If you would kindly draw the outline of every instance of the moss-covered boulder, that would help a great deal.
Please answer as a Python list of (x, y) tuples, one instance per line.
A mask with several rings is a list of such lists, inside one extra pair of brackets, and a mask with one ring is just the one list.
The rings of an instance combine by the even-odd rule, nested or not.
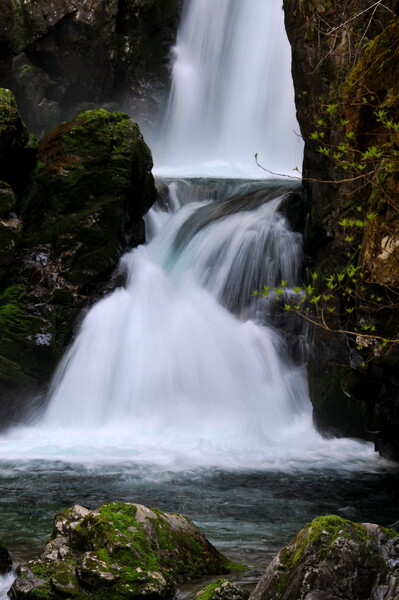
[(399, 596), (399, 533), (374, 524), (364, 523), (354, 523), (334, 515), (316, 518), (295, 537), (286, 547), (281, 550), (266, 570), (258, 585), (249, 600), (374, 600), (378, 598), (386, 600), (396, 600)]
[(114, 600), (145, 598), (172, 598), (177, 584), (212, 574), (223, 573), (242, 567), (231, 562), (214, 548), (189, 519), (177, 514), (170, 514), (136, 504), (112, 502), (92, 511), (76, 506), (61, 512), (55, 518), (52, 538), (45, 548), (40, 558), (20, 567), (11, 591), (11, 597), (17, 600), (54, 600), (67, 597), (79, 599)]
[(68, 284), (83, 285), (94, 277), (101, 278), (114, 266), (124, 248), (143, 242), (142, 217), (155, 202), (155, 189), (151, 172), (152, 164), (151, 154), (143, 139), (136, 123), (124, 113), (110, 113), (102, 109), (85, 112), (70, 122), (61, 125), (39, 143), (38, 161), (29, 184), (29, 191), (21, 201), (21, 211), (26, 222), (29, 245), (51, 243), (52, 254), (63, 261), (63, 274)]
[(6, 546), (3, 540), (0, 537), (0, 575), (3, 575), (10, 571), (12, 565), (12, 561)]
[(249, 592), (245, 590), (233, 582), (225, 579), (218, 579), (206, 586), (194, 595), (191, 600), (247, 600), (249, 596)]
[[(156, 194), (151, 170), (152, 158), (136, 123), (125, 114), (93, 110), (61, 125), (40, 142), (37, 162), (30, 175), (29, 181), (7, 218), (0, 219), (0, 422), (4, 427), (9, 421), (21, 418), (27, 398), (43, 399), (47, 382), (66, 346), (70, 342), (76, 318), (82, 308), (103, 294), (111, 274), (123, 252), (145, 241), (143, 216), (155, 200)], [(2, 186), (6, 197), (5, 210), (11, 206), (10, 190)]]

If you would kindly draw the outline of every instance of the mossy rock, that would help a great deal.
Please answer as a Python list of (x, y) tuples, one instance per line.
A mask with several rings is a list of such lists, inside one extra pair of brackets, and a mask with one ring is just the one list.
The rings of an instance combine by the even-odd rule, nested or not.
[(135, 122), (125, 114), (96, 110), (84, 113), (69, 123), (64, 123), (41, 142), (37, 163), (31, 174), (28, 187), (20, 194), (14, 211), (23, 219), (23, 225), (11, 214), (0, 220), (0, 307), (0, 421), (3, 426), (20, 414), (28, 396), (44, 401), (47, 383), (66, 346), (71, 340), (75, 321), (80, 310), (102, 294), (105, 285), (124, 251), (145, 241), (142, 216), (154, 202), (156, 195), (151, 169), (152, 163), (151, 155)]
[(206, 586), (194, 595), (190, 600), (247, 600), (249, 596), (249, 592), (243, 589), (234, 583), (225, 579), (218, 579)]
[(65, 278), (71, 285), (83, 285), (92, 279), (104, 277), (112, 270), (124, 249), (143, 241), (137, 233), (142, 217), (154, 203), (156, 196), (151, 170), (152, 162), (151, 154), (143, 139), (136, 123), (128, 116), (122, 113), (111, 113), (100, 109), (85, 112), (72, 121), (61, 125), (40, 142), (37, 164), (31, 178), (29, 192), (23, 197), (20, 208), (27, 223), (29, 244), (50, 243), (55, 254), (62, 256)]
[[(177, 514), (170, 514), (135, 504), (112, 502), (92, 511), (76, 506), (59, 513), (55, 519), (52, 539), (47, 545), (39, 560), (33, 561), (20, 568), (17, 579), (13, 586), (13, 598), (40, 599), (56, 600), (65, 596), (78, 599), (91, 598), (98, 600), (119, 600), (131, 598), (173, 598), (177, 584), (215, 574), (244, 568), (231, 562), (214, 548), (189, 519)], [(27, 594), (27, 577), (31, 583)]]
[(49, 308), (44, 312), (41, 318), (32, 314), (29, 309), (29, 299), (24, 284), (16, 284), (7, 287), (0, 295), (0, 391), (6, 388), (7, 392), (2, 399), (2, 410), (7, 410), (7, 400), (12, 398), (13, 394), (22, 395), (39, 380), (47, 375), (47, 365), (53, 356), (54, 332), (54, 316)]
[(399, 554), (399, 533), (370, 523), (355, 523), (333, 515), (316, 518), (307, 526), (285, 547), (279, 553), (269, 566), (249, 600), (299, 600), (323, 598), (327, 600), (350, 600), (369, 599), (379, 597), (396, 598), (399, 591), (399, 564), (397, 558)]

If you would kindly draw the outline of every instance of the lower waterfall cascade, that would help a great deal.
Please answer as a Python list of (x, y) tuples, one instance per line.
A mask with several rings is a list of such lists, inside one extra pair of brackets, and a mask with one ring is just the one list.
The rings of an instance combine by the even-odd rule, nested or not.
[(287, 194), (276, 182), (236, 181), (207, 181), (202, 185), (195, 181), (177, 180), (162, 183), (169, 186), (169, 211), (154, 207), (146, 218), (153, 237), (147, 246), (141, 246), (124, 256), (120, 268), (125, 271), (127, 283), (93, 306), (84, 319), (80, 332), (55, 374), (46, 411), (32, 427), (11, 429), (6, 435), (9, 444), (0, 446), (0, 459), (10, 454), (11, 447), (19, 458), (116, 462), (123, 460), (181, 470), (195, 467), (261, 469), (313, 468), (315, 464), (338, 468), (374, 468), (379, 462), (370, 445), (350, 440), (326, 440), (313, 428), (304, 366), (287, 357), (287, 343), (267, 317), (268, 307), (253, 295), (253, 291), (266, 284), (272, 288), (284, 279), (290, 287), (298, 283), (302, 264), (302, 236), (292, 230), (277, 208)]

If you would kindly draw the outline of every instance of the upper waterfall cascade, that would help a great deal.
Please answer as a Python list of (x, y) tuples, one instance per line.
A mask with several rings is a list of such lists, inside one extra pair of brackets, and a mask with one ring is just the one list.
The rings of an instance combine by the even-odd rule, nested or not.
[(153, 147), (157, 173), (200, 175), (211, 172), (224, 177), (233, 174), (258, 178), (267, 175), (255, 164), (254, 153), (258, 154), (260, 163), (272, 172), (292, 174), (296, 167), (301, 167), (303, 146), (295, 116), (294, 93), (291, 75), (291, 54), (283, 23), (284, 17), (280, 0), (192, 0), (186, 3), (181, 26), (174, 52), (172, 89), (163, 133), (159, 142)]

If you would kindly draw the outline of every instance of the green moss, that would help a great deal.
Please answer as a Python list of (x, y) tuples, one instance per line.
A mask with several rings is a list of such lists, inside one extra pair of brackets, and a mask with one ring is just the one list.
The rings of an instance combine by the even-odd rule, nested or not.
[(354, 68), (343, 86), (343, 95), (344, 101), (349, 102), (362, 100), (363, 94), (368, 96), (377, 94), (381, 99), (381, 90), (389, 91), (389, 96), (383, 104), (392, 103), (396, 99), (396, 103), (399, 95), (399, 81), (397, 75), (399, 68), (399, 19), (397, 19), (369, 44), (365, 51), (364, 56)]
[[(181, 582), (233, 568), (242, 568), (224, 558), (198, 533), (190, 531), (192, 523), (178, 516), (179, 526), (169, 523), (160, 511), (151, 509), (137, 518), (138, 507), (116, 501), (89, 513), (71, 529), (71, 551), (69, 557), (60, 562), (38, 561), (29, 565), (34, 574), (47, 582), (41, 590), (52, 594), (55, 588), (60, 594), (63, 590), (72, 589), (71, 598), (80, 598), (79, 590), (94, 589), (96, 600), (117, 600), (129, 597), (153, 596), (160, 598), (172, 598), (175, 582)], [(72, 517), (70, 508), (58, 514), (55, 522), (65, 521), (67, 529)], [(55, 529), (52, 536), (56, 537), (58, 533)]]
[(217, 579), (212, 583), (207, 586), (201, 590), (201, 592), (195, 596), (195, 600), (210, 600), (214, 597), (215, 591), (227, 580), (223, 579)]
[(314, 519), (308, 526), (301, 530), (291, 543), (280, 552), (280, 572), (273, 585), (278, 599), (287, 587), (292, 574), (292, 570), (302, 562), (304, 558), (306, 549), (310, 546), (316, 546), (316, 553), (320, 560), (325, 559), (338, 536), (353, 540), (367, 547), (367, 543), (369, 539), (366, 527), (364, 525), (346, 520), (334, 515), (328, 515)]

